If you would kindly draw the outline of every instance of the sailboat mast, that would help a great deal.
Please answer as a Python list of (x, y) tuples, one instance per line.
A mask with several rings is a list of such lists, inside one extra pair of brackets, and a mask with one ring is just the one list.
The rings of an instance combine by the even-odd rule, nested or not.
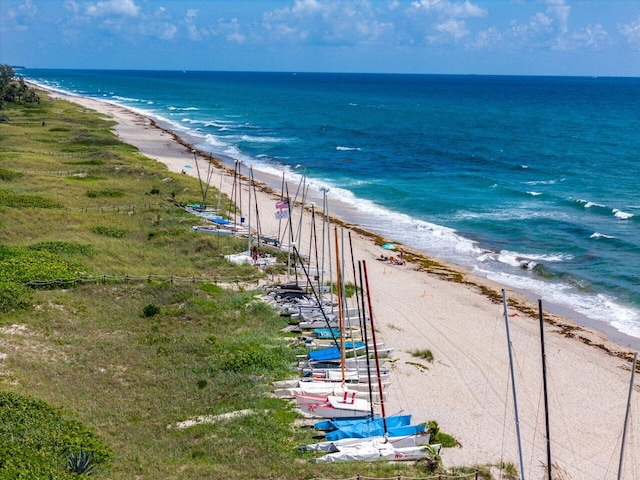
[(342, 384), (344, 385), (345, 381), (345, 340), (344, 335), (343, 314), (341, 288), (341, 276), (340, 263), (338, 239), (338, 234), (337, 227), (334, 227), (336, 256), (336, 264), (337, 270), (336, 276), (337, 280), (336, 287), (338, 299), (338, 308), (339, 326), (341, 343), (340, 345)]
[(617, 480), (621, 480), (622, 477), (624, 449), (628, 422), (629, 417), (634, 380), (637, 363), (637, 351), (634, 355), (630, 384), (627, 403), (625, 418), (622, 437), (621, 444), (620, 458), (618, 471)]
[(205, 192), (203, 186), (203, 182), (201, 176), (197, 159), (197, 154), (196, 150), (192, 150), (192, 152), (194, 156), (194, 162), (196, 166), (196, 169), (199, 181), (199, 184), (201, 191), (202, 198), (201, 207), (204, 210), (206, 207), (206, 197)]
[(369, 316), (371, 324), (372, 339), (376, 366), (376, 370), (378, 382), (378, 390), (380, 395), (381, 409), (384, 433), (385, 440), (388, 436), (388, 430), (387, 426), (385, 408), (383, 391), (377, 344), (373, 313), (371, 301), (366, 263), (363, 259), (362, 263), (364, 272), (365, 283), (367, 294), (367, 299), (369, 312)]
[[(371, 373), (370, 357), (368, 340), (368, 336), (366, 324), (366, 313), (364, 309), (365, 302), (364, 297), (364, 291), (362, 267), (361, 261), (358, 261), (358, 266), (360, 289), (361, 302), (362, 308), (359, 307), (359, 316), (360, 316), (363, 329), (364, 337), (366, 361), (367, 373), (369, 388), (369, 398), (371, 409), (371, 417), (374, 418), (373, 403), (373, 393)], [(379, 392), (381, 398), (384, 392)], [(356, 292), (356, 298), (357, 296), (357, 290)]]
[(541, 349), (543, 383), (544, 408), (545, 412), (546, 439), (547, 457), (547, 474), (548, 480), (552, 480), (552, 473), (551, 452), (550, 437), (549, 414), (546, 369), (546, 360), (544, 336), (544, 325), (542, 305), (542, 301), (538, 299), (540, 329)]
[[(248, 186), (249, 184), (248, 193), (248, 219), (247, 217), (248, 225), (248, 247), (249, 255), (252, 255), (251, 248), (252, 239), (251, 226), (251, 218), (252, 214), (251, 207), (252, 194), (251, 196), (252, 180), (253, 180), (252, 175), (252, 167), (250, 167), (249, 171), (249, 175)], [(256, 261), (257, 264), (257, 258)]]
[(506, 293), (504, 289), (502, 291), (504, 314), (508, 347), (510, 370), (514, 405), (516, 433), (517, 437), (520, 472), (520, 479), (525, 480), (523, 459), (520, 429), (519, 415), (518, 411), (514, 369), (512, 351), (512, 346), (510, 336)]

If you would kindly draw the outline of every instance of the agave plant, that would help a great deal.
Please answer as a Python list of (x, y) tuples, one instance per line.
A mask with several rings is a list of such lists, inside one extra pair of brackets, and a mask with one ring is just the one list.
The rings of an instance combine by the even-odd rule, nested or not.
[(89, 453), (82, 450), (78, 452), (73, 452), (67, 455), (67, 462), (66, 467), (71, 472), (80, 475), (91, 475), (95, 469), (95, 464), (93, 456)]

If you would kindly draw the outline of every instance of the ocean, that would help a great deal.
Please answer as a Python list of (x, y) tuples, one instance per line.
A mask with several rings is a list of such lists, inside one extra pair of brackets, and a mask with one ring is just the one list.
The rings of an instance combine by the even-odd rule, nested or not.
[(463, 267), (544, 302), (545, 307), (616, 336), (616, 332), (640, 339), (640, 78), (624, 78), (225, 72), (49, 70), (25, 69), (15, 73), (52, 88), (118, 103), (151, 116), (202, 150), (232, 163), (236, 159), (256, 169), (295, 180), (305, 173), (313, 190), (326, 190), (328, 198), (342, 203), (341, 215), (375, 233)]

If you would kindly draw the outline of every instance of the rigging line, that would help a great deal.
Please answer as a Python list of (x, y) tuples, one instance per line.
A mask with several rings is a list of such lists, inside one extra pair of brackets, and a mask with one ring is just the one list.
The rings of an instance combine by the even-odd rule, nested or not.
[(388, 431), (385, 410), (385, 404), (383, 392), (382, 381), (380, 371), (379, 359), (377, 349), (377, 342), (374, 322), (373, 307), (372, 307), (368, 277), (366, 262), (362, 261), (367, 300), (368, 308), (371, 325), (371, 329), (374, 353), (376, 361), (376, 369), (378, 381), (378, 391), (381, 393), (380, 398), (380, 405), (382, 416), (384, 434), (385, 440), (388, 438)]
[[(338, 343), (335, 335), (331, 327), (330, 322), (322, 305), (322, 303), (317, 293), (313, 287), (313, 284), (311, 284), (311, 289), (315, 299), (318, 305), (320, 305), (320, 311), (324, 319), (336, 347), (338, 347)], [(297, 255), (301, 263), (302, 269), (306, 277), (308, 282), (310, 282), (309, 276), (305, 268), (299, 253), (294, 245), (293, 247), (294, 255)]]
[[(502, 317), (502, 314), (499, 309), (496, 310), (493, 325), (493, 333), (491, 336), (492, 341), (488, 353), (490, 359), (496, 359), (496, 347), (498, 340), (498, 332), (500, 329), (500, 321)], [(477, 438), (481, 438), (483, 434), (485, 422), (487, 416), (486, 412), (486, 406), (490, 405), (487, 400), (489, 393), (490, 382), (484, 382), (484, 388), (482, 392), (482, 405), (485, 406), (482, 411), (479, 428), (476, 430)], [(476, 456), (475, 460), (479, 462), (479, 458)], [(503, 428), (505, 424), (505, 420), (503, 418)], [(506, 405), (506, 401), (502, 403)], [(506, 414), (506, 407), (505, 408), (505, 416)], [(503, 435), (503, 442), (504, 440), (504, 433)], [(478, 451), (476, 455), (480, 454)], [(499, 362), (495, 362), (496, 365)], [(482, 442), (478, 442), (480, 445)]]
[(252, 187), (255, 200), (256, 227), (258, 242), (258, 248), (260, 248), (260, 239), (262, 232), (259, 213), (257, 192), (252, 167), (250, 167), (250, 180)]
[(203, 206), (207, 207), (206, 206), (206, 200), (208, 192), (210, 185), (211, 177), (213, 173), (211, 157), (211, 153), (209, 156), (209, 160), (207, 162), (207, 171), (206, 182), (206, 186), (203, 193)]
[[(313, 203), (311, 203), (311, 219), (309, 227), (309, 244), (308, 249), (309, 265), (310, 271), (312, 264), (312, 260), (314, 256), (313, 242), (315, 233), (315, 207)], [(317, 264), (317, 251), (316, 253), (316, 266)], [(302, 238), (300, 242), (302, 245)]]
[[(288, 202), (289, 214), (287, 220), (286, 227), (290, 234), (288, 253), (289, 270), (291, 267), (291, 248), (295, 246), (295, 241), (293, 235), (291, 208), (292, 205), (288, 189), (288, 184), (285, 184), (286, 198)], [(297, 269), (295, 266), (295, 255), (294, 258), (294, 263), (293, 267), (296, 286), (298, 283), (298, 274)], [(302, 256), (298, 253), (299, 258), (301, 263), (304, 262)], [(288, 270), (288, 274), (290, 273)]]
[[(572, 455), (574, 464), (578, 464), (580, 463), (576, 453), (576, 448), (572, 441), (572, 435), (570, 435), (569, 429), (564, 411), (562, 407), (564, 401), (559, 396), (558, 392), (562, 391), (564, 389), (558, 388), (553, 368), (547, 370), (547, 377), (551, 384), (550, 392), (552, 392), (555, 401), (554, 405), (558, 408), (554, 418), (560, 417), (560, 422), (563, 429), (565, 438), (568, 440), (568, 448)], [(559, 445), (559, 443), (554, 439), (554, 445)], [(588, 458), (583, 460), (589, 460)]]
[(319, 291), (321, 291), (324, 285), (325, 263), (325, 243), (326, 237), (325, 232), (326, 222), (326, 218), (325, 214), (326, 210), (326, 190), (323, 190), (322, 210), (321, 219), (322, 224), (321, 233), (321, 262), (322, 267), (319, 273), (319, 277), (318, 281), (319, 285)]
[(337, 227), (334, 227), (336, 256), (336, 275), (338, 302), (338, 310), (340, 334), (341, 374), (343, 388), (345, 384), (345, 340), (344, 333), (343, 314), (342, 295), (341, 297), (342, 290), (341, 277), (340, 256), (340, 252), (338, 242), (338, 234)]
[(197, 154), (196, 150), (192, 150), (192, 152), (194, 156), (194, 162), (196, 166), (197, 173), (202, 197), (202, 207), (204, 207), (207, 205), (204, 205), (205, 200), (206, 196), (203, 187), (203, 183), (202, 178), (200, 172), (199, 165), (197, 159)]
[[(242, 162), (238, 160), (238, 164), (237, 162), (238, 168), (238, 187), (237, 192), (238, 200), (237, 204), (239, 208), (240, 216), (240, 222), (242, 225), (242, 217), (243, 213), (242, 202), (242, 175), (241, 170)], [(238, 223), (236, 218), (234, 216), (234, 220), (237, 226)]]
[(356, 303), (357, 309), (359, 313), (360, 327), (362, 329), (364, 328), (364, 324), (361, 314), (360, 316), (361, 310), (361, 306), (357, 292), (358, 286), (356, 271), (354, 256), (353, 244), (352, 242), (351, 231), (348, 231), (348, 235), (350, 250), (351, 259), (353, 276), (354, 276), (354, 284)]
[(616, 440), (615, 444), (614, 449), (611, 453), (610, 457), (609, 462), (605, 471), (605, 478), (606, 478), (609, 472), (612, 471), (614, 463), (616, 460), (616, 455), (617, 445), (620, 444), (620, 441), (622, 437), (622, 431), (620, 431)]
[(506, 292), (503, 288), (502, 294), (507, 342), (509, 357), (511, 379), (515, 417), (515, 425), (517, 437), (519, 462), (520, 468), (520, 479), (525, 480), (522, 445), (520, 431), (520, 426), (519, 413), (517, 403), (516, 387), (513, 362), (512, 345), (510, 334), (508, 309)]
[(233, 206), (233, 212), (234, 224), (236, 219), (236, 207), (234, 202), (236, 189), (237, 179), (237, 166), (238, 160), (235, 160), (234, 168), (233, 181), (231, 190), (229, 198), (229, 203), (228, 212), (231, 213)]
[[(638, 479), (638, 470), (636, 453), (636, 449), (631, 448), (631, 458), (626, 461), (625, 464), (627, 468), (632, 467), (633, 473), (632, 475), (628, 475), (629, 478)], [(635, 437), (634, 419), (633, 412), (633, 407), (631, 407), (629, 411), (629, 427), (628, 431), (629, 436), (628, 443), (630, 446), (634, 446), (636, 444)]]
[[(282, 179), (280, 197), (280, 201), (284, 200), (284, 192), (285, 176), (285, 172), (283, 171), (282, 175)], [(282, 218), (278, 219), (278, 227), (277, 238), (279, 243), (282, 243), (282, 239), (280, 235), (281, 234), (281, 230)]]
[(541, 406), (543, 395), (542, 391), (540, 389), (538, 397), (538, 402), (536, 412), (533, 432), (532, 453), (530, 457), (529, 467), (529, 471), (532, 471), (533, 467), (533, 463), (535, 455), (537, 436), (538, 438), (538, 429), (540, 416)]
[[(504, 405), (502, 426), (503, 426), (500, 461), (504, 464), (504, 460), (506, 453), (506, 444), (507, 426), (511, 424), (508, 420), (509, 400), (509, 389), (510, 383), (507, 379), (506, 386), (504, 393), (503, 404)], [(500, 478), (502, 478), (502, 473), (503, 469), (500, 469)], [(511, 428), (508, 429), (511, 431)], [(508, 371), (507, 374), (508, 377)]]
[[(358, 303), (362, 305), (361, 311), (359, 307), (359, 315), (363, 328), (365, 348), (367, 375), (369, 386), (373, 385), (372, 382), (371, 368), (368, 333), (366, 323), (366, 318), (364, 294), (364, 288), (362, 266), (360, 259), (358, 262), (358, 267), (360, 286), (360, 294), (361, 302)], [(373, 396), (372, 389), (370, 386), (369, 390), (369, 397), (371, 408), (372, 418), (374, 414), (373, 405)], [(385, 392), (379, 392), (381, 399)], [(356, 288), (355, 296), (358, 297), (358, 292)]]
[(631, 377), (626, 408), (624, 426), (621, 444), (620, 455), (620, 460), (618, 472), (618, 480), (620, 480), (622, 472), (623, 464), (624, 457), (623, 457), (625, 445), (626, 435), (628, 427), (629, 414), (630, 414), (631, 401), (636, 370), (638, 353), (636, 352), (634, 356), (633, 362), (631, 370)]
[[(306, 189), (304, 185), (303, 187), (302, 198), (300, 208), (300, 216), (298, 224), (297, 233), (297, 240), (301, 245), (302, 239), (302, 230), (304, 215), (305, 207), (307, 199), (307, 195), (309, 190), (309, 186), (307, 184)], [(311, 258), (311, 250), (309, 250), (309, 258)]]
[(324, 265), (321, 266), (319, 262), (318, 249), (317, 234), (317, 229), (315, 215), (315, 205), (312, 205), (312, 225), (314, 248), (315, 256), (316, 272), (316, 276), (315, 280), (317, 280), (318, 284), (318, 288), (320, 292), (321, 286), (321, 276), (320, 269), (324, 270)]

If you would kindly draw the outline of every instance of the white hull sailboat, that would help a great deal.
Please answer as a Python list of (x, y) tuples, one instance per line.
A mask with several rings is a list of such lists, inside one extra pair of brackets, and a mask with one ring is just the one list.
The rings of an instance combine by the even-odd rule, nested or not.
[(377, 461), (414, 461), (431, 457), (439, 452), (440, 446), (436, 445), (416, 445), (403, 447), (394, 445), (394, 443), (384, 439), (385, 438), (361, 442), (355, 445), (340, 447), (337, 452), (332, 452), (315, 459), (315, 463), (327, 463), (353, 461), (364, 461), (368, 462)]
[(364, 418), (371, 415), (371, 406), (368, 400), (354, 397), (356, 395), (345, 395), (341, 397), (335, 396), (319, 397), (306, 395), (307, 400), (300, 400), (297, 405), (304, 413), (321, 418), (331, 419)]

